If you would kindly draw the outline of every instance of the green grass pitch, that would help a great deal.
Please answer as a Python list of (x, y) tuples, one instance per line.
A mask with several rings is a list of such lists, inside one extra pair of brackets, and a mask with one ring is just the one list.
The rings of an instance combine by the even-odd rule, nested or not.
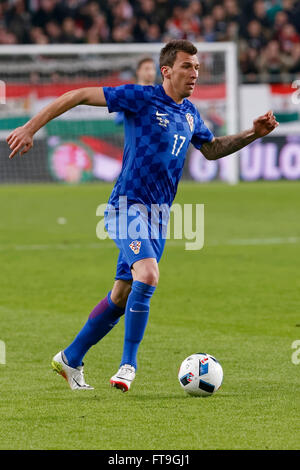
[[(94, 391), (72, 392), (61, 377), (52, 372), (50, 362), (53, 355), (69, 343), (82, 326), (93, 307), (111, 289), (118, 252), (111, 241), (98, 241), (96, 237), (96, 206), (107, 201), (112, 186), (104, 184), (88, 184), (79, 186), (53, 185), (22, 185), (0, 186), (1, 215), (0, 246), (1, 272), (0, 303), (0, 339), (6, 344), (6, 364), (0, 364), (0, 449), (7, 449), (286, 449), (299, 448), (299, 404), (300, 366), (292, 362), (292, 342), (300, 338), (299, 266), (300, 252), (300, 183), (272, 183), (243, 183), (236, 186), (180, 183), (176, 203), (205, 203), (205, 245), (201, 251), (185, 251), (183, 243), (167, 243), (160, 265), (160, 282), (152, 301), (149, 321), (139, 353), (139, 371), (130, 392), (125, 394), (109, 387), (109, 379), (119, 366), (123, 341), (123, 321), (86, 355), (85, 362), (86, 381), (95, 387)], [(190, 354), (200, 351), (210, 353), (218, 358), (224, 368), (224, 383), (216, 395), (206, 399), (187, 396), (178, 384), (177, 373), (181, 361)], [(58, 217), (65, 217), (67, 224), (57, 224)]]

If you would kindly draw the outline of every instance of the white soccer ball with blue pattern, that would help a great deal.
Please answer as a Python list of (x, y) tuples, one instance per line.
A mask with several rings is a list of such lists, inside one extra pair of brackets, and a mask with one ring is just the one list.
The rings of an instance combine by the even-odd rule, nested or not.
[(215, 393), (221, 386), (223, 379), (223, 370), (221, 365), (214, 356), (204, 353), (196, 353), (186, 358), (182, 363), (179, 370), (178, 377), (181, 386), (189, 395), (206, 397)]

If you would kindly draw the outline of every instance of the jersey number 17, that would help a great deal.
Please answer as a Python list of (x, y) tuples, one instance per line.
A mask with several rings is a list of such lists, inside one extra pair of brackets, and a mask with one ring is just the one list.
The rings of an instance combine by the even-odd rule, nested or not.
[(179, 134), (174, 134), (174, 142), (172, 151), (172, 155), (178, 156), (183, 146), (186, 139), (186, 137), (182, 136), (177, 135)]

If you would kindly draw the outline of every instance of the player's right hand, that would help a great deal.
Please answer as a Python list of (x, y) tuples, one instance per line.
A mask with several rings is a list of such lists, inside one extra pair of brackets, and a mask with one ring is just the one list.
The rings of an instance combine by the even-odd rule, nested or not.
[(12, 131), (9, 135), (6, 140), (9, 146), (12, 151), (9, 156), (11, 160), (19, 151), (21, 156), (30, 150), (33, 146), (33, 137), (31, 133), (24, 127), (26, 126), (21, 126)]

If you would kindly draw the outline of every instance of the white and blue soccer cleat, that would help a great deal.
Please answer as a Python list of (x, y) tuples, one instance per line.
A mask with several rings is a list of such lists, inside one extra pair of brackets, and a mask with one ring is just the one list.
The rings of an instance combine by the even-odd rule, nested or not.
[(83, 365), (76, 368), (70, 367), (64, 360), (62, 355), (62, 351), (58, 352), (53, 358), (51, 363), (53, 370), (59, 374), (67, 381), (69, 385), (72, 390), (93, 390), (94, 388), (87, 384), (85, 382), (83, 371)]
[(125, 364), (124, 366), (123, 364), (115, 375), (111, 377), (110, 382), (111, 386), (115, 387), (122, 390), (124, 392), (128, 391), (135, 377), (135, 368), (129, 364)]

